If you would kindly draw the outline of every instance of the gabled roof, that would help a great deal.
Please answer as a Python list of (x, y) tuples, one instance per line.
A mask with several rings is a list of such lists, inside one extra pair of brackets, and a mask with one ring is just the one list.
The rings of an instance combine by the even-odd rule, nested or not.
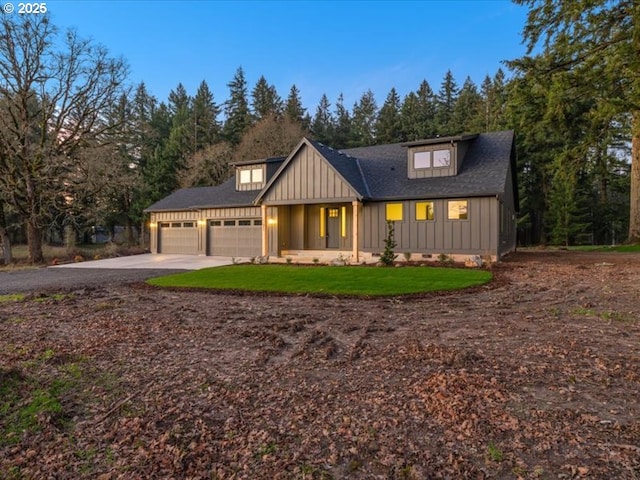
[[(204, 208), (252, 206), (259, 202), (304, 145), (316, 150), (345, 182), (357, 193), (361, 200), (396, 200), (419, 198), (446, 198), (499, 195), (504, 194), (510, 168), (514, 183), (517, 206), (517, 187), (515, 183), (514, 131), (504, 131), (483, 134), (441, 138), (415, 142), (382, 145), (336, 150), (304, 137), (287, 158), (279, 157), (253, 162), (241, 162), (240, 164), (267, 162), (276, 167), (278, 162), (283, 162), (261, 191), (235, 191), (235, 176), (219, 186), (187, 188), (179, 190), (150, 206), (144, 211), (151, 212)], [(469, 147), (457, 175), (430, 178), (410, 179), (407, 174), (408, 146), (429, 145), (450, 141), (468, 143)]]
[(253, 202), (256, 196), (257, 191), (236, 191), (236, 186), (235, 175), (228, 180), (218, 186), (183, 188), (178, 190), (147, 208), (144, 212), (153, 212), (183, 210), (190, 210), (202, 208), (253, 206)]
[(302, 147), (306, 145), (316, 150), (345, 182), (355, 191), (360, 199), (364, 198), (368, 195), (368, 190), (357, 159), (348, 156), (319, 142), (303, 137), (303, 138), (284, 161), (278, 170), (255, 199), (255, 203), (259, 202), (274, 184), (287, 167), (296, 156)]

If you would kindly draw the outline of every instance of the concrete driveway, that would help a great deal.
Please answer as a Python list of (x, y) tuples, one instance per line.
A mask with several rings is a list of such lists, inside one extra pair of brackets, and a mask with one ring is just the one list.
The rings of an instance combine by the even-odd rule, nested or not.
[[(131, 269), (196, 270), (204, 268), (230, 265), (234, 263), (233, 257), (206, 256), (171, 254), (141, 254), (136, 255), (105, 259), (71, 263), (49, 267), (56, 269), (72, 268), (87, 269)], [(247, 259), (235, 258), (236, 263), (249, 261)]]

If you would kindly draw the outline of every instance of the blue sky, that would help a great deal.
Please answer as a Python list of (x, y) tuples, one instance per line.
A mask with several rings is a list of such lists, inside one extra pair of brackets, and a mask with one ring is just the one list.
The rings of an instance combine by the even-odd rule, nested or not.
[(250, 91), (261, 74), (286, 98), (292, 83), (300, 90), (304, 105), (312, 115), (322, 94), (326, 93), (332, 105), (341, 91), (349, 108), (370, 87), (380, 107), (392, 86), (403, 96), (417, 88), (424, 78), (437, 93), (445, 72), (450, 69), (460, 87), (468, 75), (478, 86), (487, 74), (493, 76), (504, 60), (516, 58), (526, 53), (520, 36), (527, 10), (506, 0), (338, 1), (228, 1), (202, 0), (194, 1), (148, 0), (49, 0), (46, 4), (55, 25), (63, 28), (74, 27), (80, 34), (106, 46), (112, 55), (125, 57), (130, 67), (130, 80), (133, 85), (144, 81), (152, 94), (163, 102), (180, 81), (192, 96), (202, 80), (206, 80), (218, 104), (228, 97), (228, 83), (240, 65), (244, 69)]

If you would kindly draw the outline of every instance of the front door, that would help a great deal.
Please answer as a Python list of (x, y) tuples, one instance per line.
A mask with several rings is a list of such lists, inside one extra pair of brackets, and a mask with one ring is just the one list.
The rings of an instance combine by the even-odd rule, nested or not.
[(326, 209), (326, 248), (333, 249), (339, 248), (340, 236), (340, 209), (331, 207)]

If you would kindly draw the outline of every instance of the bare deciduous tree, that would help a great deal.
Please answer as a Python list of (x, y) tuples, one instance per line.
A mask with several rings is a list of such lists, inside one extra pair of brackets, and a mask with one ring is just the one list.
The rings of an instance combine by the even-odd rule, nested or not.
[(105, 48), (82, 38), (72, 29), (61, 36), (56, 27), (51, 24), (48, 16), (5, 16), (0, 16), (0, 126), (0, 180), (10, 203), (26, 226), (30, 262), (37, 263), (43, 261), (42, 244), (42, 231), (47, 221), (49, 209), (55, 201), (64, 206), (66, 181), (73, 172), (73, 156), (79, 150), (107, 133), (113, 126), (106, 121), (104, 113), (121, 95), (128, 68), (122, 59), (111, 58)]

